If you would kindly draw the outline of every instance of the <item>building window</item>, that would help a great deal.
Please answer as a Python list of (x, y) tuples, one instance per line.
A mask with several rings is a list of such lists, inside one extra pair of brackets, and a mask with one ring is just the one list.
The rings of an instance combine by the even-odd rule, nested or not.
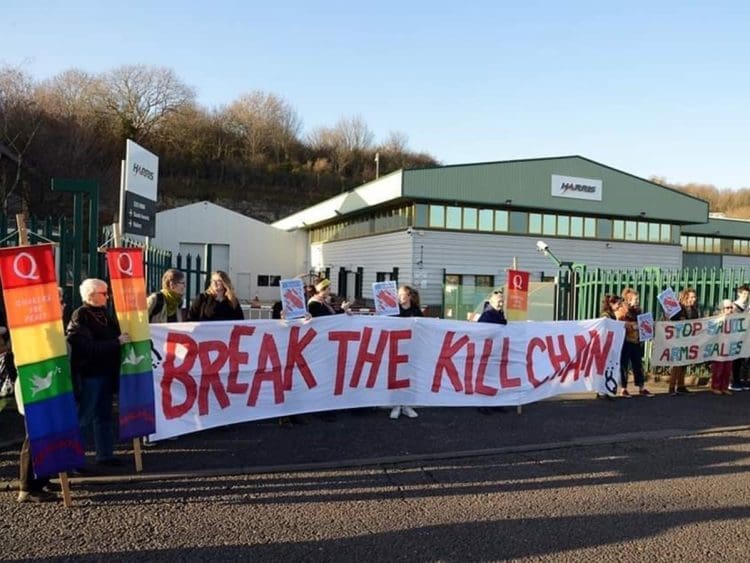
[(485, 293), (489, 293), (490, 290), (494, 289), (494, 276), (490, 275), (475, 275), (475, 284), (477, 291), (481, 291), (486, 290)]
[(661, 242), (671, 242), (671, 226), (667, 224), (662, 224), (661, 227), (661, 234), (660, 238)]
[(445, 207), (441, 205), (430, 205), (429, 225), (430, 227), (443, 228), (445, 227)]
[(557, 218), (557, 232), (559, 236), (570, 236), (570, 217), (568, 216), (562, 215)]
[(493, 210), (487, 209), (480, 209), (479, 212), (479, 231), (493, 231), (493, 222), (494, 214)]
[(461, 207), (448, 206), (446, 209), (446, 214), (445, 227), (448, 229), (461, 229)]
[(613, 239), (619, 240), (623, 240), (625, 237), (625, 226), (624, 221), (620, 220), (613, 220)]
[(584, 218), (584, 236), (588, 238), (596, 238), (596, 219), (590, 217)]
[(583, 219), (580, 217), (571, 217), (570, 222), (570, 235), (573, 237), (583, 237)]
[(552, 236), (556, 235), (556, 216), (549, 214), (544, 214), (543, 219), (542, 230), (542, 234)]
[(477, 208), (463, 208), (463, 229), (468, 230), (477, 230)]
[(279, 287), (280, 283), (281, 276), (275, 275), (257, 275), (257, 287)]
[(542, 234), (542, 215), (537, 213), (529, 213), (528, 218), (528, 232), (531, 234)]
[(504, 210), (496, 210), (495, 213), (495, 223), (494, 230), (500, 232), (508, 232), (509, 228), (509, 212)]

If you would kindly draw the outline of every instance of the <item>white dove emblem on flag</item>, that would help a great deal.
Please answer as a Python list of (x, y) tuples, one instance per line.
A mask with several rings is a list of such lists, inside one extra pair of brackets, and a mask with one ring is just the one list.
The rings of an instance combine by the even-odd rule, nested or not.
[(130, 365), (137, 366), (147, 357), (142, 355), (136, 355), (134, 347), (131, 347), (126, 357), (122, 360), (122, 365)]
[(51, 387), (53, 380), (53, 376), (61, 372), (61, 368), (59, 367), (51, 370), (43, 377), (35, 374), (31, 376), (32, 390), (32, 395), (35, 396), (39, 393)]

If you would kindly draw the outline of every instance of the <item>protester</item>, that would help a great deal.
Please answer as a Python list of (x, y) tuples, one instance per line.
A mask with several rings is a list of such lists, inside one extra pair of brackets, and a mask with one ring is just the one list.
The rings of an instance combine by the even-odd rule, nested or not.
[[(330, 280), (323, 279), (315, 285), (315, 294), (308, 300), (308, 312), (311, 317), (318, 317), (334, 315), (343, 312), (347, 314), (351, 314), (349, 301), (344, 300), (340, 311), (336, 311), (333, 307), (330, 302), (331, 297), (330, 292)], [(317, 416), (325, 422), (333, 422), (337, 417), (333, 411), (319, 412)]]
[[(732, 395), (732, 391), (729, 388), (729, 383), (732, 372), (733, 361), (729, 360), (716, 360), (711, 363), (711, 383), (712, 393), (718, 395)], [(717, 314), (727, 315), (732, 314), (735, 309), (734, 305), (730, 299), (724, 299), (721, 303)]]
[(642, 362), (643, 349), (641, 345), (637, 318), (642, 312), (639, 305), (639, 295), (637, 291), (628, 287), (622, 291), (622, 303), (615, 313), (617, 320), (625, 322), (625, 338), (622, 349), (620, 366), (621, 382), (620, 396), (626, 398), (632, 397), (628, 391), (628, 367), (632, 367), (635, 386), (638, 388), (638, 395), (644, 397), (653, 397), (652, 393), (645, 387), (645, 377)]
[[(327, 316), (337, 314), (337, 312), (331, 304), (330, 280), (323, 279), (315, 285), (315, 294), (308, 300), (308, 312), (313, 317)], [(341, 312), (350, 313), (350, 303), (344, 299), (341, 305)]]
[[(679, 320), (696, 319), (701, 317), (701, 313), (697, 305), (697, 294), (694, 288), (687, 288), (680, 292), (679, 300), (681, 307), (681, 312), (669, 320)], [(669, 388), (669, 394), (673, 396), (681, 394), (687, 394), (690, 392), (685, 385), (686, 366), (672, 366), (670, 371)]]
[[(477, 322), (489, 323), (507, 325), (507, 320), (504, 314), (503, 305), (504, 307), (503, 290), (498, 288), (492, 292), (487, 306), (481, 314)], [(491, 414), (495, 412), (504, 412), (505, 408), (501, 406), (495, 407), (479, 407), (478, 411), (483, 414)]]
[[(182, 322), (183, 318), (182, 304), (186, 287), (186, 283), (185, 274), (179, 270), (171, 268), (166, 270), (162, 277), (162, 289), (149, 295), (147, 299), (147, 306), (149, 323), (159, 323)], [(144, 436), (142, 442), (144, 446), (149, 447), (156, 445), (156, 442), (149, 440), (147, 436)]]
[(170, 268), (162, 275), (162, 288), (160, 291), (150, 294), (147, 299), (147, 303), (149, 323), (158, 323), (179, 322), (183, 322), (182, 304), (186, 287), (186, 282), (184, 273), (178, 270)]
[(188, 317), (189, 321), (210, 321), (243, 320), (244, 316), (229, 276), (223, 271), (218, 270), (211, 273), (209, 288), (194, 298), (189, 310)]
[(117, 320), (107, 309), (108, 291), (107, 283), (100, 279), (90, 278), (83, 281), (79, 288), (83, 305), (73, 312), (68, 328), (67, 338), (71, 348), (71, 367), (74, 380), (78, 390), (78, 410), (79, 422), (84, 438), (92, 425), (97, 465), (121, 465), (122, 461), (113, 456), (114, 441), (113, 422), (113, 398), (119, 384), (121, 345), (131, 341), (129, 334), (121, 333)]
[[(613, 320), (617, 320), (616, 311), (620, 308), (622, 301), (619, 296), (612, 294), (605, 294), (602, 299), (600, 310), (600, 316), (603, 318), (607, 318)], [(613, 393), (617, 390), (613, 388), (612, 393), (605, 393), (597, 392), (597, 399), (603, 399), (612, 400), (614, 397)]]
[(17, 377), (13, 355), (10, 343), (10, 335), (7, 326), (7, 320), (3, 300), (0, 298), (0, 398), (11, 396), (14, 392), (14, 383)]
[[(736, 358), (732, 363), (732, 383), (728, 390), (735, 391), (741, 391), (750, 389), (750, 381), (748, 381), (748, 358)], [(750, 286), (743, 284), (736, 288), (737, 299), (732, 303), (733, 307), (733, 312), (738, 313), (746, 313), (750, 304)]]
[[(399, 317), (423, 317), (419, 301), (419, 296), (415, 289), (407, 285), (401, 285), (398, 290)], [(418, 417), (418, 413), (413, 407), (405, 405), (397, 405), (392, 408), (389, 416), (392, 419), (398, 419), (402, 413), (409, 418), (414, 418)]]

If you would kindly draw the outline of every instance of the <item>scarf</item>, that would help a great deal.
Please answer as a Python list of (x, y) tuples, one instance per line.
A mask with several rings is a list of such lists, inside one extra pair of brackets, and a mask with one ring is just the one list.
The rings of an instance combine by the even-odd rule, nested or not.
[(168, 317), (173, 317), (176, 313), (182, 302), (183, 296), (172, 291), (168, 290), (162, 289), (161, 293), (164, 295), (166, 311)]

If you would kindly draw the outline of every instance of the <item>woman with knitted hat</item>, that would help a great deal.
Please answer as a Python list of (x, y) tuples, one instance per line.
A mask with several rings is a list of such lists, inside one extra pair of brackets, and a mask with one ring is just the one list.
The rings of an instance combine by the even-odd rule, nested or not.
[[(330, 303), (330, 280), (323, 279), (315, 285), (315, 294), (308, 300), (308, 312), (313, 317), (327, 316), (337, 314), (337, 312)], [(344, 300), (341, 306), (341, 311), (350, 314), (350, 303)]]

